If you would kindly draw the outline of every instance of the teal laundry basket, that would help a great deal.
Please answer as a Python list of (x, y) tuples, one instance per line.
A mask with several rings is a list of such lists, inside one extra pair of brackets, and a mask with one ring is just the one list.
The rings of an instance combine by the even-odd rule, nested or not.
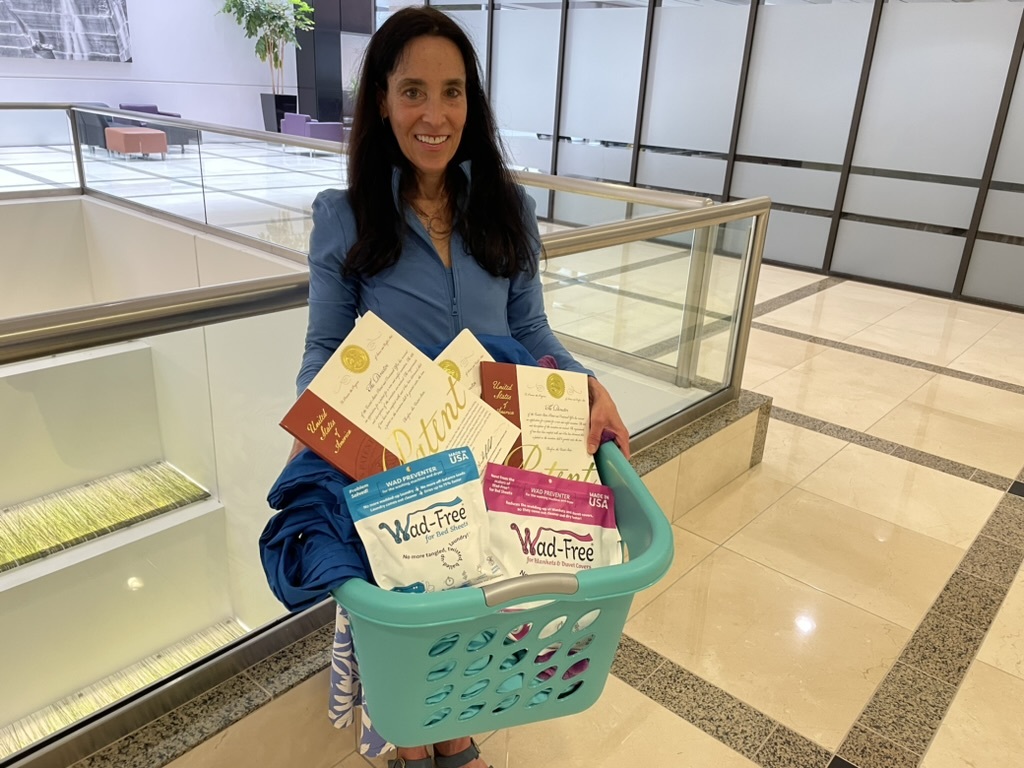
[(541, 574), (510, 579), (488, 586), (423, 594), (391, 593), (354, 578), (332, 593), (349, 614), (354, 648), (367, 705), (376, 732), (392, 743), (410, 747), (582, 712), (597, 701), (606, 682), (634, 594), (656, 583), (671, 566), (674, 547), (670, 524), (632, 467), (613, 443), (605, 443), (595, 457), (602, 482), (614, 490), (617, 522), (629, 554), (625, 563), (572, 574)]

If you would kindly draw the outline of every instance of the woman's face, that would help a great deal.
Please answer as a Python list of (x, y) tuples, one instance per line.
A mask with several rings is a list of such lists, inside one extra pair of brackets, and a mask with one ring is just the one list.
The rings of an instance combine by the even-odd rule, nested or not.
[(381, 102), (381, 116), (388, 118), (400, 149), (421, 178), (435, 178), (443, 173), (458, 149), (467, 115), (466, 80), (465, 64), (457, 46), (447, 38), (435, 36), (421, 36), (410, 41), (397, 61), (394, 71), (388, 76), (387, 91)]

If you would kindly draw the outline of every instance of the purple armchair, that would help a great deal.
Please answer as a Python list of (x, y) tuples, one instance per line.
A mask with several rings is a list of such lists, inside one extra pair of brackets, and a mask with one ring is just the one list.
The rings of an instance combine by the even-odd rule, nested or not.
[[(179, 145), (183, 154), (186, 144), (193, 142), (199, 144), (198, 131), (176, 126), (164, 125), (159, 125), (158, 129), (166, 133), (169, 145)], [(159, 116), (177, 118), (182, 116), (178, 113), (160, 111), (156, 104), (129, 104), (121, 103), (118, 107), (123, 110), (153, 114)], [(139, 122), (142, 127), (147, 125), (143, 122)]]
[(285, 113), (280, 125), (280, 133), (291, 135), (337, 142), (345, 141), (346, 128), (341, 122), (320, 122), (305, 114)]

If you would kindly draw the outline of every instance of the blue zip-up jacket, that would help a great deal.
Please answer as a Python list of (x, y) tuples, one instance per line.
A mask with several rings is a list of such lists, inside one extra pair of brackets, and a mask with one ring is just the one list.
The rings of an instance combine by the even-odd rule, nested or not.
[[(403, 212), (406, 224), (400, 257), (396, 264), (370, 277), (346, 278), (340, 273), (347, 254), (356, 239), (356, 223), (346, 190), (328, 189), (318, 194), (313, 203), (313, 221), (308, 260), (310, 273), (309, 316), (304, 355), (297, 379), (297, 392), (301, 393), (354, 326), (357, 317), (370, 310), (411, 343), (421, 349), (452, 339), (466, 327), (476, 335), (512, 336), (537, 359), (550, 354), (561, 369), (592, 373), (579, 364), (555, 337), (547, 321), (539, 273), (520, 274), (510, 279), (495, 277), (482, 268), (468, 252), (458, 232), (453, 232), (450, 247), (452, 267), (446, 269), (421, 222), (399, 195), (400, 170), (394, 168), (392, 182), (395, 206)], [(535, 244), (535, 258), (539, 260), (540, 238), (536, 222), (534, 201), (523, 191), (523, 213)], [(469, 178), (469, 161), (459, 166)]]

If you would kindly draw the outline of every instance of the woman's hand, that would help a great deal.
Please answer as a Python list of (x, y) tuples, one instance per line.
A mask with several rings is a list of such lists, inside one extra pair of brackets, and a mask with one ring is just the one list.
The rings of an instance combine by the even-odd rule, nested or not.
[(629, 433), (621, 418), (609, 393), (597, 379), (591, 376), (588, 381), (590, 400), (590, 431), (588, 437), (588, 450), (592, 455), (596, 452), (601, 442), (602, 432), (606, 430), (613, 434), (615, 442), (619, 447), (626, 458), (630, 458), (629, 439)]

